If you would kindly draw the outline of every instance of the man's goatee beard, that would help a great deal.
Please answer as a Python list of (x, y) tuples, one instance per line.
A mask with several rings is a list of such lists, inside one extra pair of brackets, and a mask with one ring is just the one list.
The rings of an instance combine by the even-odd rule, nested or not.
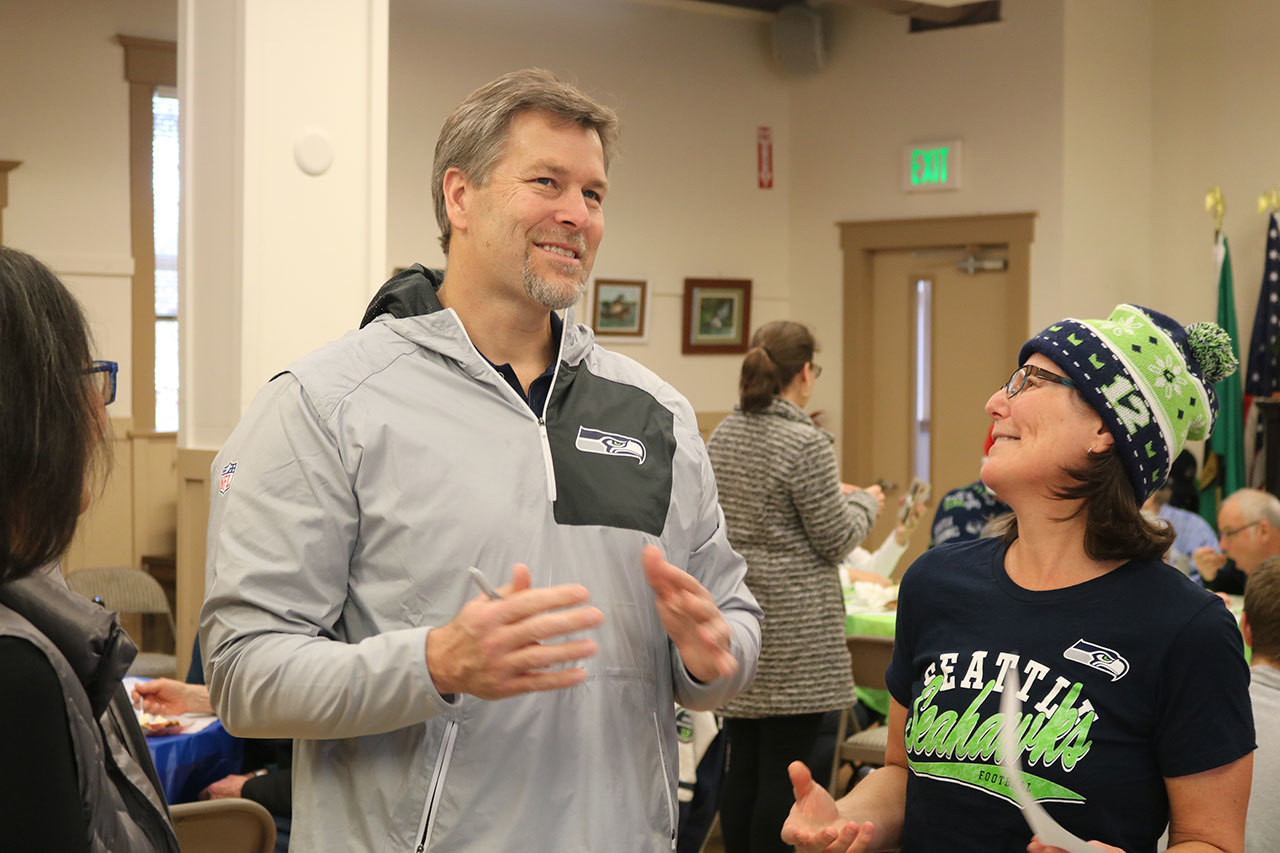
[(526, 292), (533, 301), (551, 310), (562, 310), (571, 306), (577, 302), (585, 291), (588, 276), (584, 273), (581, 279), (572, 290), (557, 286), (534, 272), (532, 268), (531, 259), (526, 258), (523, 268), (523, 279)]

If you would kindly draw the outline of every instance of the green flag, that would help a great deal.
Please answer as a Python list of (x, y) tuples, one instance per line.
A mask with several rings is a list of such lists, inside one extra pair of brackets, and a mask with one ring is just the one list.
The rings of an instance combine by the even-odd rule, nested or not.
[[(1222, 500), (1245, 485), (1243, 441), (1243, 403), (1239, 370), (1213, 386), (1219, 405), (1218, 416), (1211, 435), (1205, 442), (1204, 463), (1200, 477), (1200, 513), (1216, 531), (1217, 513)], [(1217, 322), (1230, 336), (1233, 354), (1239, 357), (1239, 349), (1231, 263), (1226, 237), (1220, 233), (1215, 248), (1218, 271)]]

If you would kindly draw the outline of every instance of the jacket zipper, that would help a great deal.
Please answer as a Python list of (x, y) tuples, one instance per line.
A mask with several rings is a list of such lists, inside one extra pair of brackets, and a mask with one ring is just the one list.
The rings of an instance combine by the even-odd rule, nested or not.
[(557, 500), (557, 485), (554, 470), (552, 456), (546, 424), (546, 417), (551, 397), (555, 389), (562, 358), (567, 328), (562, 328), (561, 335), (555, 358), (552, 379), (543, 402), (542, 414), (537, 417), (548, 486), (548, 500), (553, 503)]
[(537, 420), (547, 481), (548, 500), (553, 503), (557, 500), (557, 487), (547, 429), (544, 417), (538, 417)]
[[(546, 427), (546, 414), (552, 392), (554, 391), (564, 348), (566, 332), (563, 328), (556, 352), (552, 380), (543, 407), (541, 415), (532, 412), (526, 402), (522, 400), (522, 408), (531, 414), (538, 426), (547, 482), (548, 500), (554, 503), (557, 498), (557, 487), (548, 435)], [(485, 357), (476, 349), (455, 311), (454, 318), (474, 352), (483, 359)], [(506, 385), (505, 379), (501, 384)]]
[(663, 748), (663, 738), (656, 711), (652, 715), (655, 726), (655, 733), (657, 737), (660, 762), (663, 772), (662, 784), (667, 804), (670, 832), (670, 849), (675, 850), (677, 846), (677, 823), (675, 809), (672, 800), (667, 770), (667, 765)]
[(416, 853), (423, 853), (431, 834), (438, 811), (440, 797), (456, 737), (458, 725), (454, 720), (447, 723), (444, 738), (436, 762), (429, 787), (428, 797), (422, 815), (419, 828), (420, 841), (416, 849)]

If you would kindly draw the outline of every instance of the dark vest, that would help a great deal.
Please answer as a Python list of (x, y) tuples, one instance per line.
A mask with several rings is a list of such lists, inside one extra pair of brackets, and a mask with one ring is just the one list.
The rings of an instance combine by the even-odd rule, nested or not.
[(178, 853), (178, 845), (149, 752), (121, 680), (136, 655), (136, 647), (118, 624), (117, 616), (69, 591), (56, 564), (16, 581), (0, 584), (0, 636), (20, 637), (34, 644), (46, 657), (61, 681), (88, 827), (90, 850), (110, 853), (116, 851)]

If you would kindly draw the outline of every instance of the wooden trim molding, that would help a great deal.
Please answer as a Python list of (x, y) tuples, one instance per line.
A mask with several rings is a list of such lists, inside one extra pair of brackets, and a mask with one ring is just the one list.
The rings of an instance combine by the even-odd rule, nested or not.
[(152, 97), (157, 85), (175, 86), (177, 81), (176, 42), (117, 35), (116, 40), (124, 48), (124, 75), (129, 84), (129, 159), (131, 252), (134, 262), (131, 296), (132, 341), (131, 346), (132, 409), (136, 432), (153, 432), (155, 425), (154, 333), (155, 303), (155, 263), (152, 179), (152, 152), (153, 132)]
[(198, 630), (199, 616), (205, 593), (205, 560), (210, 493), (210, 469), (217, 451), (179, 448), (177, 454), (178, 489), (177, 500), (176, 607), (175, 619), (177, 671), (185, 674), (189, 665), (192, 644)]
[(0, 160), (0, 245), (3, 245), (3, 210), (7, 206), (8, 198), (8, 173), (14, 169), (21, 165), (22, 161)]
[[(867, 331), (850, 335), (850, 330), (863, 329), (872, 315), (873, 254), (877, 251), (925, 249), (942, 246), (1001, 245), (1008, 246), (1008, 273), (1015, 302), (1009, 306), (1010, 316), (1024, 318), (1024, 322), (1010, 332), (1009, 350), (1015, 353), (1029, 335), (1030, 247), (1034, 239), (1035, 212), (1012, 213), (926, 219), (901, 219), (838, 223), (844, 257), (844, 324), (846, 345), (845, 364), (870, 365), (873, 357), (873, 335)], [(844, 369), (842, 416), (844, 473), (846, 482), (868, 482), (873, 476), (872, 443), (858, 440), (854, 434), (859, 423), (858, 408), (871, 398), (871, 371), (864, 369)]]
[(127, 81), (151, 86), (162, 85), (177, 86), (177, 61), (175, 41), (136, 37), (119, 34), (115, 40), (123, 46), (125, 62), (124, 74)]

